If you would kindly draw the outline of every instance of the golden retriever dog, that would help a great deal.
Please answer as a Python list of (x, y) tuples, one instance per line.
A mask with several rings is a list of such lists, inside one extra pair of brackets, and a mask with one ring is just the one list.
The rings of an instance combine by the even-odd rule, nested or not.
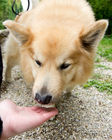
[(6, 70), (5, 77), (8, 82), (11, 77), (11, 70), (14, 65), (20, 64), (21, 70), (23, 74), (25, 81), (33, 85), (32, 92), (35, 99), (41, 104), (47, 104), (54, 103), (60, 98), (64, 90), (70, 91), (77, 85), (82, 84), (87, 81), (93, 70), (94, 60), (96, 49), (100, 41), (103, 37), (105, 32), (108, 25), (108, 20), (102, 20), (96, 21), (92, 10), (89, 4), (84, 0), (42, 0), (36, 7), (31, 10), (27, 12), (22, 13), (20, 17), (15, 19), (15, 21), (8, 20), (3, 23), (8, 29), (10, 32), (10, 34), (5, 45), (7, 49), (6, 58)]

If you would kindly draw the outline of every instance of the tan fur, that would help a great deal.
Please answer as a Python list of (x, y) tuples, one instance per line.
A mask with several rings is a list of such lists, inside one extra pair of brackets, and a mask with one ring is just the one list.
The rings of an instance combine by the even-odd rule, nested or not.
[[(10, 73), (11, 69), (17, 62), (20, 63), (22, 72), (27, 83), (33, 83), (33, 91), (34, 97), (36, 93), (41, 91), (43, 87), (47, 87), (47, 92), (53, 96), (53, 101), (55, 101), (61, 94), (63, 90), (69, 90), (73, 89), (76, 84), (82, 84), (87, 81), (93, 69), (94, 60), (96, 47), (103, 36), (105, 32), (107, 25), (108, 24), (106, 20), (95, 21), (94, 15), (88, 3), (84, 0), (44, 0), (38, 4), (36, 8), (27, 12), (23, 13), (19, 18), (16, 18), (16, 21), (7, 21), (3, 23), (10, 31), (10, 35), (6, 43), (7, 49), (7, 53), (6, 57), (7, 59), (6, 80), (10, 80)], [(67, 69), (63, 70), (59, 68), (63, 63), (67, 63), (72, 64)], [(36, 64), (35, 60), (39, 60), (42, 64), (41, 67)], [(9, 63), (12, 65), (9, 68)]]

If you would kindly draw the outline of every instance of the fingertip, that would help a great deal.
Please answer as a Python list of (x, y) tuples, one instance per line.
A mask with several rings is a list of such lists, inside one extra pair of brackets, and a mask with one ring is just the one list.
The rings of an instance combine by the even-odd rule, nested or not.
[(58, 113), (58, 109), (56, 108), (54, 108), (54, 112), (56, 116)]
[(46, 112), (45, 110), (45, 116), (47, 116), (48, 114), (49, 119), (57, 115), (58, 114), (58, 110), (55, 108), (49, 108), (49, 110), (48, 108)]

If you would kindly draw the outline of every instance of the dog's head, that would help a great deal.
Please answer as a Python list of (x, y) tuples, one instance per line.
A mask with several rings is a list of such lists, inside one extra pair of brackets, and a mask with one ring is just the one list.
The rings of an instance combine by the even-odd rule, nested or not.
[(83, 29), (78, 32), (62, 27), (43, 27), (38, 30), (31, 29), (27, 28), (20, 24), (13, 21), (6, 21), (4, 24), (11, 32), (20, 45), (21, 63), (22, 70), (24, 77), (25, 78), (27, 82), (33, 82), (33, 94), (37, 101), (43, 104), (49, 104), (50, 102), (54, 102), (60, 97), (63, 90), (73, 88), (75, 85), (84, 83), (88, 78), (93, 70), (93, 66), (96, 47), (103, 36), (107, 27), (108, 23), (106, 20), (101, 20), (96, 22), (91, 26), (87, 28), (89, 29)]

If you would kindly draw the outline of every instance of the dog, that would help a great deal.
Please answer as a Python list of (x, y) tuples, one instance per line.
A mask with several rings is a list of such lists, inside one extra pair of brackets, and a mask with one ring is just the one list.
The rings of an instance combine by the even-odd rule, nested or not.
[(94, 64), (94, 60), (96, 52), (96, 49), (100, 41), (103, 37), (107, 28), (108, 24), (108, 20), (100, 20), (96, 21), (92, 10), (89, 4), (84, 0), (43, 0), (33, 9), (29, 11), (22, 13), (22, 15), (14, 21), (8, 20), (3, 23), (7, 28), (10, 32), (10, 34), (7, 40), (5, 45), (7, 49), (6, 58), (6, 70), (5, 77), (8, 82), (11, 78), (11, 70), (13, 66), (19, 64), (25, 80), (29, 84), (33, 84), (32, 92), (35, 99), (41, 104), (45, 104), (56, 103), (61, 96), (63, 91), (71, 91), (76, 85), (80, 85), (86, 82), (90, 76), (93, 70)]

